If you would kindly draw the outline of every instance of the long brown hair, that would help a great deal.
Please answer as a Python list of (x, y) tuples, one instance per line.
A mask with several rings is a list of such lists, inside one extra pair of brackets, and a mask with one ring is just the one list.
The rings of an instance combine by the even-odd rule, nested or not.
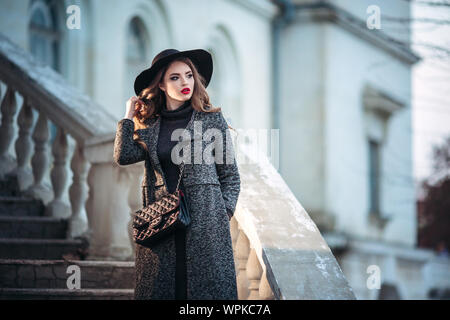
[(133, 118), (135, 125), (135, 130), (146, 128), (150, 120), (156, 118), (160, 115), (161, 110), (166, 102), (166, 97), (164, 92), (159, 88), (159, 84), (163, 81), (165, 73), (171, 64), (176, 61), (181, 61), (187, 64), (191, 68), (194, 79), (194, 88), (191, 100), (192, 108), (198, 111), (207, 112), (217, 112), (221, 111), (221, 107), (213, 107), (210, 101), (209, 96), (204, 85), (205, 80), (197, 70), (195, 66), (189, 58), (185, 57), (180, 57), (175, 59), (160, 69), (148, 87), (143, 89), (137, 97), (144, 103), (137, 106), (141, 108), (140, 109)]

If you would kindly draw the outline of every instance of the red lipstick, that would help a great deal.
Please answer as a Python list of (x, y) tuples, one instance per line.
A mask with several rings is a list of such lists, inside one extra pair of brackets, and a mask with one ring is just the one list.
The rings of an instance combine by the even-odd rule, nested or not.
[(188, 88), (184, 88), (180, 91), (184, 94), (189, 94), (190, 93), (190, 89)]

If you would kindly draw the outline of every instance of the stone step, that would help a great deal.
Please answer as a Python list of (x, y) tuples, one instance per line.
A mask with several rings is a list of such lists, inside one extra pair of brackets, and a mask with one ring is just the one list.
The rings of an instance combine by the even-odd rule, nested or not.
[(12, 238), (0, 238), (0, 259), (62, 259), (64, 254), (73, 254), (78, 255), (83, 258), (87, 253), (87, 242), (80, 239), (34, 239)]
[(24, 216), (0, 216), (0, 238), (32, 238), (47, 239), (66, 238), (66, 234), (68, 225), (68, 220), (66, 219), (50, 217)]
[(12, 216), (10, 215), (19, 216), (43, 216), (45, 208), (43, 202), (40, 200), (24, 197), (0, 196), (0, 216)]
[(10, 197), (15, 196), (13, 197), (20, 196), (20, 194), (21, 194), (18, 183), (17, 179), (18, 178), (9, 176), (4, 179), (5, 180), (0, 180), (0, 196), (6, 196)]
[(134, 289), (72, 289), (74, 290), (66, 289), (44, 289), (40, 288), (36, 289), (30, 288), (0, 288), (0, 300), (133, 300), (134, 296)]
[(24, 260), (0, 259), (0, 287), (7, 288), (26, 288), (67, 289), (67, 279), (75, 274), (70, 269), (67, 273), (69, 266), (74, 265), (79, 266), (80, 284), (81, 289), (133, 289), (135, 282), (135, 273), (134, 262), (130, 261), (107, 261), (85, 260)]

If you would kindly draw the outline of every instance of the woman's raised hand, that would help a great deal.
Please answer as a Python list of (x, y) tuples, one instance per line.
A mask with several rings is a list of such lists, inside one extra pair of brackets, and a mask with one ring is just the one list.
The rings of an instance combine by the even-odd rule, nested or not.
[(126, 109), (125, 118), (132, 119), (139, 110), (142, 102), (138, 97), (134, 96), (127, 100), (126, 105)]

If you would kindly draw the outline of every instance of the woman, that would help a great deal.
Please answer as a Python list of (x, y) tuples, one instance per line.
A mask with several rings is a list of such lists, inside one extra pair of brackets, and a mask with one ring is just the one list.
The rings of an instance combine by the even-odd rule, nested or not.
[[(125, 118), (118, 122), (114, 148), (114, 161), (120, 165), (127, 165), (145, 160), (145, 170), (142, 185), (143, 207), (152, 202), (165, 192), (174, 192), (179, 178), (179, 162), (173, 160), (172, 151), (177, 142), (171, 139), (174, 129), (185, 129), (190, 147), (182, 150), (192, 157), (185, 163), (179, 188), (185, 193), (191, 217), (191, 225), (184, 231), (179, 231), (149, 248), (136, 244), (136, 278), (135, 299), (237, 299), (237, 287), (229, 220), (233, 216), (240, 191), (240, 178), (228, 127), (220, 109), (211, 107), (206, 88), (211, 78), (213, 68), (211, 56), (206, 50), (179, 51), (172, 48), (161, 52), (153, 59), (151, 67), (139, 74), (135, 81), (134, 87), (137, 97), (130, 98), (127, 102)], [(203, 160), (204, 152), (213, 143), (214, 147), (211, 155), (214, 159), (213, 163)], [(203, 134), (209, 129), (218, 129), (221, 135), (215, 136), (213, 142)]]

